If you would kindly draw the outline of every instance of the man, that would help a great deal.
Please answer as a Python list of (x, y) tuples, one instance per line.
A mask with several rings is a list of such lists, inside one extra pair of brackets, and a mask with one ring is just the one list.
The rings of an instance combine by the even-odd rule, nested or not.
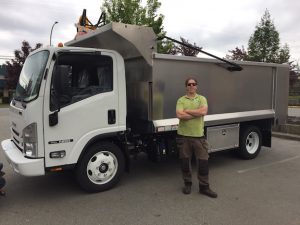
[(176, 114), (178, 119), (180, 120), (178, 130), (177, 145), (178, 145), (181, 162), (181, 168), (184, 182), (184, 186), (182, 190), (184, 194), (191, 194), (192, 179), (191, 160), (193, 153), (195, 154), (197, 161), (197, 168), (199, 184), (199, 192), (210, 197), (216, 198), (218, 194), (211, 190), (209, 186), (208, 173), (209, 173), (208, 164), (208, 144), (204, 135), (204, 117), (207, 113), (208, 109), (207, 101), (205, 97), (197, 94), (197, 80), (194, 78), (189, 78), (185, 81), (186, 91), (186, 95), (179, 98), (176, 107)]

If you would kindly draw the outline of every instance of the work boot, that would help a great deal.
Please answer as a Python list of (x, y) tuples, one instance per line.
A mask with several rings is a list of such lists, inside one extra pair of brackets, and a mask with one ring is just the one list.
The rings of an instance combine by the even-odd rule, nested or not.
[(182, 193), (185, 194), (190, 194), (191, 193), (191, 189), (192, 183), (185, 183), (185, 185), (182, 189)]
[(216, 192), (212, 191), (209, 186), (199, 186), (199, 193), (203, 194), (204, 195), (208, 196), (212, 198), (217, 198), (217, 196), (218, 196)]

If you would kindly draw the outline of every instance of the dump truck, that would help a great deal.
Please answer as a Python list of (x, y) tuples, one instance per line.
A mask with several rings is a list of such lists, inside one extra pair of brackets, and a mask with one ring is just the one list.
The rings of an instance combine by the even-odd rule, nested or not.
[(116, 23), (110, 23), (66, 43), (64, 47), (49, 47), (38, 49), (29, 55), (23, 67), (14, 97), (9, 107), (11, 139), (1, 141), (3, 152), (10, 164), (17, 173), (27, 176), (40, 176), (52, 172), (74, 169), (79, 185), (88, 192), (97, 192), (109, 189), (118, 183), (124, 171), (129, 170), (132, 156), (143, 152), (148, 154), (149, 159), (155, 161), (164, 161), (170, 156), (177, 156), (177, 150), (175, 140), (179, 121), (176, 117), (176, 100), (185, 94), (184, 80), (188, 77), (195, 77), (198, 81), (198, 91), (208, 99), (208, 113), (205, 117), (205, 134), (209, 144), (209, 153), (229, 149), (237, 151), (243, 159), (253, 159), (258, 155), (262, 146), (271, 147), (272, 126), (285, 123), (287, 115), (289, 66), (280, 64), (249, 62), (238, 62), (240, 69), (233, 69), (234, 63), (216, 59), (160, 54), (156, 51), (157, 37), (150, 27)]

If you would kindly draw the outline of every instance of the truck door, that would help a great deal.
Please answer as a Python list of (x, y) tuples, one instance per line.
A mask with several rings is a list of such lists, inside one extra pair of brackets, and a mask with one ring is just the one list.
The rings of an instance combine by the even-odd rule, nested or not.
[(106, 133), (114, 132), (118, 126), (118, 99), (116, 75), (116, 71), (114, 68), (114, 55), (109, 53), (105, 54), (71, 52), (65, 52), (58, 55), (52, 66), (52, 76), (51, 81), (47, 81), (47, 88), (45, 92), (44, 109), (45, 165), (49, 167), (76, 163), (77, 158), (85, 144), (94, 136)]

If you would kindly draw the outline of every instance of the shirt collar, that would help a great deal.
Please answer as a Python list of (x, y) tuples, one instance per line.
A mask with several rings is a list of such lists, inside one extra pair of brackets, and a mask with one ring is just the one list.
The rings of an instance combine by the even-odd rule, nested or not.
[(195, 97), (191, 98), (186, 95), (184, 97), (188, 99), (192, 99), (191, 100), (195, 99), (199, 97), (199, 96), (196, 92)]

